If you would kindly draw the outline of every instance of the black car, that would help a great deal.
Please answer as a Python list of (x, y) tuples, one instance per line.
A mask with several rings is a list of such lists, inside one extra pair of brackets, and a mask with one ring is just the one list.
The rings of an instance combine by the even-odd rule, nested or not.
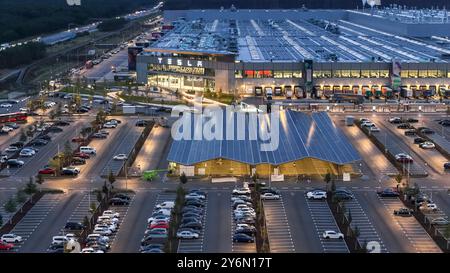
[(37, 139), (41, 139), (47, 141), (51, 141), (51, 137), (47, 135), (42, 135)]
[(233, 242), (243, 242), (252, 243), (254, 242), (254, 238), (250, 236), (243, 233), (235, 233), (233, 237)]
[(409, 217), (413, 215), (413, 210), (406, 208), (401, 208), (397, 210), (394, 210), (394, 215), (402, 216), (405, 217)]
[(65, 121), (56, 121), (54, 124), (54, 126), (66, 126), (70, 125), (70, 123)]
[(244, 217), (246, 218), (241, 218), (236, 221), (237, 223), (248, 224), (254, 225), (255, 223), (255, 219), (251, 217)]
[(185, 223), (180, 226), (180, 228), (190, 228), (198, 231), (202, 229), (202, 224), (198, 222), (188, 222), (190, 223)]
[(109, 204), (112, 205), (129, 205), (130, 203), (130, 201), (119, 198), (112, 198), (109, 200)]
[(405, 136), (415, 136), (416, 134), (416, 130), (414, 129), (411, 129), (407, 130), (404, 132)]
[(445, 120), (447, 121), (444, 121), (441, 123), (440, 124), (445, 127), (449, 127), (450, 125), (450, 120)]
[(86, 164), (86, 160), (82, 158), (76, 157), (75, 156), (72, 160), (72, 164), (75, 165), (82, 165)]
[(194, 217), (195, 218), (199, 218), (203, 215), (202, 214), (193, 212), (186, 212), (182, 214), (183, 219), (186, 218)]
[(64, 169), (61, 171), (61, 175), (70, 175), (75, 176), (79, 174), (79, 172), (75, 169)]
[(207, 195), (208, 194), (204, 191), (199, 190), (195, 189), (191, 189), (189, 193), (196, 193), (200, 195), (202, 195), (206, 197)]
[(186, 218), (182, 218), (181, 220), (181, 224), (185, 224), (194, 222), (196, 223), (200, 223), (201, 225), (201, 218), (199, 217), (188, 217)]
[(381, 197), (398, 197), (399, 195), (400, 194), (392, 189), (388, 188), (389, 189), (385, 189), (377, 192), (377, 194)]
[(85, 108), (80, 108), (76, 110), (76, 113), (85, 113), (89, 112), (89, 110)]
[(131, 199), (131, 197), (125, 194), (119, 193), (118, 193), (114, 195), (113, 198), (117, 198), (130, 201)]
[(164, 247), (164, 245), (162, 244), (147, 244), (149, 245), (141, 246), (140, 251), (146, 251), (152, 249), (163, 249)]
[(423, 134), (434, 134), (434, 131), (428, 128), (424, 128), (419, 131)]
[(204, 203), (192, 200), (190, 200), (186, 202), (185, 205), (188, 206), (193, 206), (197, 207), (201, 208), (199, 207), (203, 207), (205, 206)]
[(411, 123), (415, 123), (419, 122), (419, 120), (414, 118), (408, 118), (406, 121), (406, 122)]
[(203, 214), (203, 210), (199, 208), (195, 207), (184, 207), (181, 212), (183, 214), (189, 213), (196, 214), (200, 215)]
[(107, 137), (107, 135), (100, 133), (95, 133), (91, 136), (94, 138), (102, 139), (106, 139)]
[(68, 230), (83, 230), (85, 227), (82, 223), (78, 222), (67, 222), (65, 226), (65, 229)]
[(427, 141), (426, 140), (426, 139), (419, 137), (417, 138), (415, 138), (414, 141), (415, 144), (420, 144)]
[(333, 198), (334, 197), (340, 200), (349, 200), (353, 199), (353, 196), (350, 194), (343, 192), (336, 192), (333, 194)]
[(44, 146), (48, 144), (48, 141), (47, 141), (43, 139), (37, 139), (35, 140), (31, 142), (30, 141), (30, 145), (35, 146)]
[(16, 159), (10, 159), (8, 160), (7, 160), (6, 164), (8, 165), (6, 166), (13, 167), (22, 167), (24, 164), (24, 162)]
[(52, 126), (47, 129), (49, 131), (47, 132), (57, 133), (61, 132), (64, 130), (60, 128), (55, 126)]
[(240, 233), (245, 234), (250, 236), (254, 236), (256, 233), (256, 229), (254, 230), (255, 229), (250, 229), (245, 228), (241, 229), (237, 229), (235, 230), (235, 234), (239, 234)]
[(400, 129), (412, 129), (412, 126), (411, 125), (407, 123), (405, 123), (398, 125), (397, 128)]
[(16, 142), (9, 145), (15, 147), (16, 147), (20, 149), (24, 147), (24, 143), (19, 141), (20, 142)]
[(446, 162), (445, 164), (444, 162), (444, 169), (446, 170), (450, 170), (450, 162)]
[(140, 120), (136, 122), (135, 125), (135, 126), (139, 127), (143, 127), (147, 126), (148, 122), (144, 120)]

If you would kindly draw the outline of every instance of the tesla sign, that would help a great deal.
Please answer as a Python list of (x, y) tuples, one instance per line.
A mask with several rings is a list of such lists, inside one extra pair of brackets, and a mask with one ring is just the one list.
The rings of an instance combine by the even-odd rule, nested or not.
[(168, 58), (164, 60), (163, 58), (158, 58), (158, 63), (160, 64), (175, 65), (179, 66), (196, 67), (203, 67), (203, 61), (199, 60), (188, 60), (178, 59)]

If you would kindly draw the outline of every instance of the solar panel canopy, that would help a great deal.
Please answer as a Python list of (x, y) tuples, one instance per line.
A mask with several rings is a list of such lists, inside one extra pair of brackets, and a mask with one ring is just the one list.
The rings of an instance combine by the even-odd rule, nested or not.
[[(342, 132), (331, 120), (327, 113), (321, 112), (309, 114), (288, 110), (279, 111), (278, 134), (273, 134), (269, 140), (261, 138), (261, 133), (267, 133), (275, 127), (267, 126), (269, 124), (276, 126), (277, 122), (272, 122), (273, 117), (269, 114), (260, 114), (261, 119), (254, 119), (257, 123), (251, 123), (252, 115), (233, 112), (229, 115), (225, 114), (220, 117), (223, 121), (221, 130), (223, 138), (209, 140), (203, 137), (199, 139), (174, 139), (168, 157), (168, 161), (188, 166), (215, 159), (225, 159), (253, 165), (264, 164), (278, 165), (308, 158), (312, 158), (340, 165), (352, 163), (361, 159), (358, 153)], [(191, 121), (190, 128), (192, 133), (205, 128), (201, 126), (209, 121), (209, 117), (198, 118), (197, 122), (194, 121), (196, 114), (188, 114)], [(244, 114), (245, 126), (237, 121)], [(265, 144), (274, 149), (262, 148)], [(259, 131), (255, 132), (255, 127), (251, 124), (255, 124)], [(227, 133), (232, 139), (227, 137)]]

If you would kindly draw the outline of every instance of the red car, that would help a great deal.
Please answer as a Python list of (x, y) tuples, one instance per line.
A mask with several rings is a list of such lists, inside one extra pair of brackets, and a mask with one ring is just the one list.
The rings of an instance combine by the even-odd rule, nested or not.
[(169, 227), (169, 225), (167, 224), (151, 224), (153, 225), (149, 225), (150, 230), (151, 229), (156, 228), (161, 228), (168, 229)]
[(40, 174), (55, 174), (56, 172), (56, 170), (52, 168), (46, 168), (39, 170), (38, 174), (39, 173)]
[(76, 137), (72, 139), (72, 142), (80, 142), (80, 143), (85, 141), (85, 139), (81, 137)]
[(13, 244), (9, 243), (1, 242), (0, 240), (0, 250), (9, 250), (13, 248), (14, 246)]
[(76, 152), (75, 154), (74, 152), (74, 157), (77, 157), (85, 159), (89, 159), (90, 157), (90, 155), (82, 152)]

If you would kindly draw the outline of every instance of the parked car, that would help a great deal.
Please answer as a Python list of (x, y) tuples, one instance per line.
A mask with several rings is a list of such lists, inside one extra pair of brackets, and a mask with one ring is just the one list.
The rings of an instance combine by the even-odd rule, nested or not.
[(344, 239), (344, 235), (342, 233), (334, 231), (335, 230), (325, 230), (322, 235), (324, 239)]
[(105, 210), (102, 215), (105, 216), (113, 217), (114, 218), (118, 218), (120, 217), (120, 213), (116, 212), (112, 210)]
[(413, 214), (413, 210), (406, 208), (401, 208), (397, 210), (394, 210), (394, 215), (406, 217), (412, 216)]
[(343, 192), (339, 192), (335, 191), (337, 192), (333, 193), (333, 197), (339, 200), (349, 200), (353, 199), (353, 196), (350, 194)]
[(181, 225), (180, 228), (191, 228), (195, 230), (201, 230), (202, 228), (202, 224), (197, 222), (189, 222), (191, 223), (186, 223)]
[(420, 144), (419, 145), (420, 148), (425, 149), (431, 149), (435, 148), (435, 144), (429, 141), (425, 141), (427, 142), (424, 142)]
[(396, 161), (403, 163), (412, 163), (413, 161), (412, 157), (410, 155), (403, 153), (399, 153), (401, 154), (396, 154), (395, 157)]
[(85, 227), (82, 223), (78, 222), (67, 222), (65, 226), (65, 229), (70, 230), (83, 230)]
[(75, 157), (78, 157), (84, 159), (89, 159), (90, 157), (90, 155), (86, 153), (82, 152), (76, 152), (72, 155)]
[(64, 130), (60, 128), (55, 126), (52, 126), (47, 129), (49, 132), (55, 133), (59, 133), (63, 131)]
[(40, 172), (37, 173), (42, 174), (55, 174), (56, 172), (57, 171), (53, 168), (47, 167), (49, 168), (44, 168), (38, 171)]
[(419, 120), (414, 118), (408, 118), (406, 121), (406, 122), (411, 123), (415, 123), (419, 122)]
[(123, 161), (127, 160), (127, 155), (125, 154), (117, 154), (119, 155), (115, 155), (113, 158), (114, 160), (119, 161)]
[(14, 245), (10, 243), (2, 242), (0, 242), (0, 250), (1, 250), (5, 251), (4, 250), (8, 251), (14, 248)]
[(8, 165), (6, 166), (13, 167), (21, 167), (25, 164), (24, 161), (23, 161), (16, 159), (8, 159), (6, 163)]
[(386, 188), (386, 189), (381, 190), (376, 193), (381, 197), (398, 197), (399, 195), (399, 193), (390, 188)]
[(95, 133), (91, 136), (94, 138), (102, 139), (106, 139), (107, 137), (107, 135), (105, 134), (99, 133)]
[(43, 139), (39, 139), (39, 138), (35, 140), (31, 142), (30, 141), (30, 145), (37, 146), (44, 146), (48, 144), (48, 141), (47, 141)]
[(443, 217), (439, 217), (432, 219), (430, 223), (433, 225), (448, 225), (450, 223), (448, 219)]
[(200, 236), (198, 235), (200, 234), (192, 232), (188, 231), (181, 231), (177, 232), (177, 238), (184, 239), (196, 239)]
[(321, 200), (323, 200), (327, 198), (327, 193), (324, 191), (308, 191), (306, 195), (308, 199)]
[(144, 120), (140, 120), (136, 122), (135, 125), (135, 126), (139, 127), (143, 127), (147, 126), (148, 122)]
[(82, 158), (77, 157), (73, 157), (72, 160), (72, 164), (75, 165), (82, 165), (86, 164), (86, 160)]
[(61, 172), (62, 175), (71, 175), (75, 176), (79, 174), (80, 173), (80, 169), (75, 167), (64, 167)]
[(254, 242), (254, 238), (253, 237), (243, 233), (237, 233), (235, 234), (234, 234), (232, 239), (234, 243), (235, 242), (241, 242), (252, 243)]
[(66, 126), (70, 125), (70, 123), (66, 121), (57, 121), (53, 124), (56, 126)]
[(234, 190), (233, 188), (232, 194), (241, 195), (249, 195), (251, 192), (249, 188), (235, 188)]
[(5, 149), (5, 152), (9, 153), (13, 153), (18, 151), (19, 149), (18, 147), (14, 146), (9, 146), (9, 147)]
[(402, 123), (404, 124), (400, 124), (396, 127), (399, 129), (414, 129), (413, 126), (408, 123)]
[(23, 241), (22, 237), (12, 233), (8, 233), (10, 234), (5, 234), (0, 237), (0, 241), (2, 242), (9, 243), (18, 243)]
[(450, 170), (450, 162), (445, 162), (447, 163), (444, 163), (443, 168), (444, 166), (444, 170)]
[(130, 203), (130, 201), (124, 199), (118, 198), (112, 198), (109, 200), (109, 204), (112, 205), (118, 206), (123, 205), (129, 205)]
[(108, 122), (104, 124), (103, 127), (106, 128), (116, 128), (117, 126), (117, 124), (112, 123)]
[(394, 118), (390, 118), (389, 121), (391, 123), (396, 124), (401, 123), (403, 122), (401, 118), (399, 117), (392, 117)]
[(409, 129), (405, 131), (404, 134), (406, 136), (415, 136), (416, 134), (416, 130), (414, 129)]
[(414, 141), (415, 144), (419, 144), (423, 143), (427, 141), (426, 139), (419, 137), (417, 138), (415, 138)]
[(423, 134), (432, 134), (436, 133), (432, 130), (428, 128), (424, 128), (419, 131)]
[(437, 205), (434, 203), (428, 203), (424, 202), (424, 203), (420, 205), (419, 209), (423, 211), (437, 211), (438, 209)]
[(130, 201), (131, 199), (131, 197), (125, 194), (121, 193), (117, 193), (112, 197), (114, 198), (118, 198)]

